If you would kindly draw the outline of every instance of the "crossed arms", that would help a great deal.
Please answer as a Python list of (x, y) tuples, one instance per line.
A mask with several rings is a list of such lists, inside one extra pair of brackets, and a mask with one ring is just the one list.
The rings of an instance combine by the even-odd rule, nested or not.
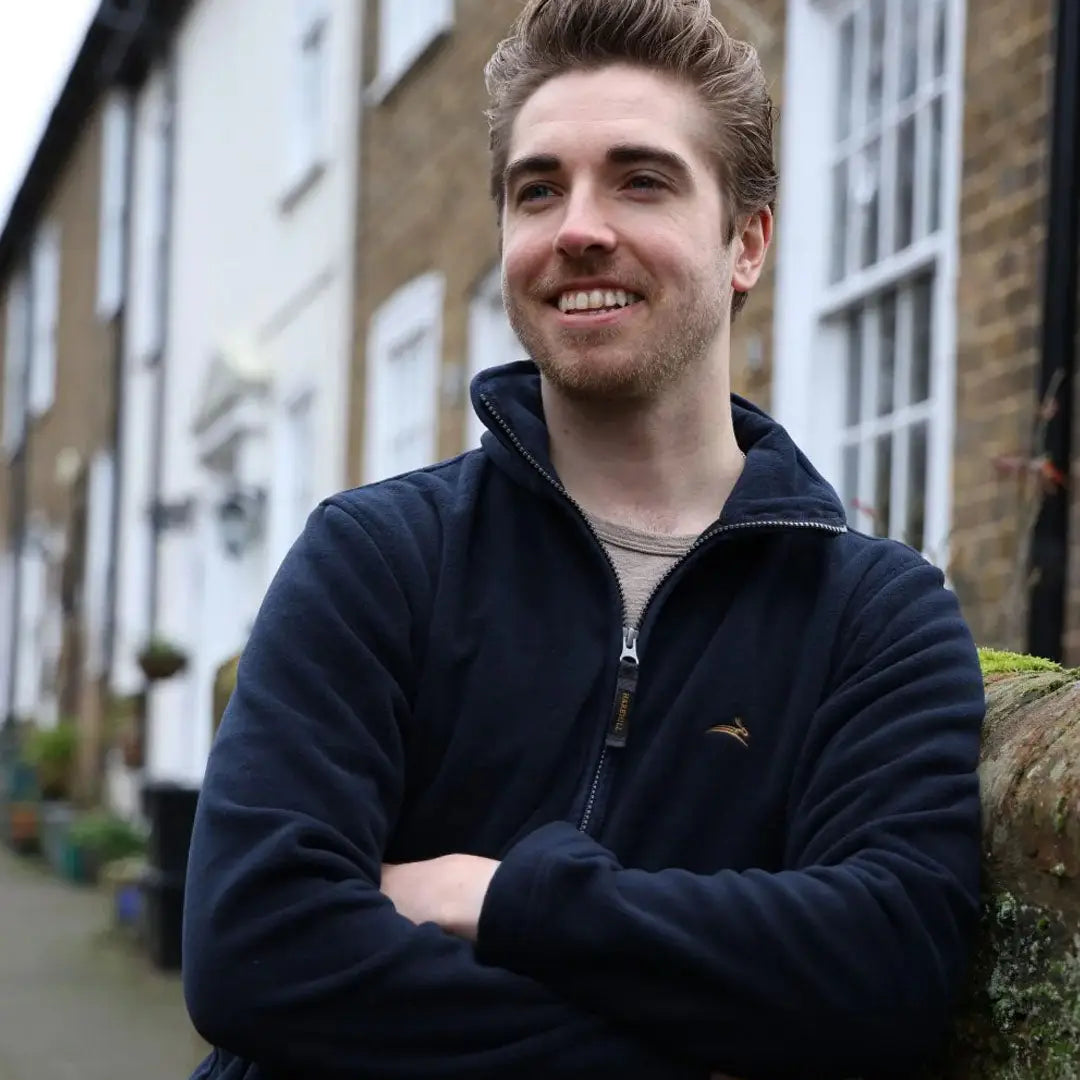
[[(978, 875), (976, 758), (982, 689), (969, 639), (937, 572), (919, 561), (885, 575), (861, 614), (864, 650), (814, 723), (834, 727), (825, 762), (805, 781), (783, 873), (648, 871), (623, 868), (605, 848), (565, 823), (546, 825), (515, 845), (500, 864), (461, 858), (383, 869), (382, 857), (404, 790), (401, 727), (412, 677), (412, 596), (354, 514), (331, 503), (316, 514), (271, 586), (239, 668), (237, 689), (208, 764), (189, 862), (184, 952), (184, 992), (195, 1025), (210, 1042), (260, 1066), (268, 1076), (486, 1078), (611, 1076), (703, 1079), (717, 1070), (754, 1078), (900, 1075), (939, 1042), (976, 915)], [(898, 756), (883, 731), (904, 716), (911, 753)], [(839, 764), (853, 777), (841, 795), (825, 787), (821, 771)]]

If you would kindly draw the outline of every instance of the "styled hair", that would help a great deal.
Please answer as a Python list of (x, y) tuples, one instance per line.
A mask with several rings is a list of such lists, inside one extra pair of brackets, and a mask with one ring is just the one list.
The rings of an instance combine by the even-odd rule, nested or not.
[[(615, 64), (627, 64), (670, 76), (695, 91), (713, 120), (711, 152), (727, 214), (725, 241), (733, 240), (738, 220), (775, 204), (778, 180), (773, 147), (774, 109), (757, 52), (751, 44), (732, 37), (713, 14), (709, 0), (528, 0), (506, 39), (499, 44), (485, 67), (491, 159), (491, 192), (501, 219), (505, 198), (503, 182), (513, 122), (526, 100), (546, 81), (571, 71), (596, 70)], [(748, 299), (744, 293), (733, 296), (733, 314)]]

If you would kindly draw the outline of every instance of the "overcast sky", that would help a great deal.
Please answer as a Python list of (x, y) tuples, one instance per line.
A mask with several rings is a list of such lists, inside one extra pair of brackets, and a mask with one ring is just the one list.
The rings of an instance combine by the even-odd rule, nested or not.
[(100, 0), (0, 0), (0, 223), (6, 223), (10, 206), (43, 131), (55, 100)]

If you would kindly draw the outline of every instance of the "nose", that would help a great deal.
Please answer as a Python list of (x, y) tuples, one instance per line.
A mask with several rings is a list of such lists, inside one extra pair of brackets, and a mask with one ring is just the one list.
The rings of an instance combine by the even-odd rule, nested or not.
[(590, 191), (578, 188), (566, 201), (564, 215), (555, 237), (555, 248), (558, 253), (571, 258), (577, 258), (588, 254), (612, 252), (616, 244), (615, 232), (605, 218), (602, 206)]

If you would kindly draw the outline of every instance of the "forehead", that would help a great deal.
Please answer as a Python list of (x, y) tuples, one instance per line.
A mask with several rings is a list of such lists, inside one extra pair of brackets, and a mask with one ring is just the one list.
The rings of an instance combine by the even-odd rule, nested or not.
[(608, 147), (619, 143), (646, 144), (678, 153), (693, 166), (707, 170), (708, 114), (693, 90), (666, 75), (622, 65), (615, 65), (596, 71), (574, 72), (556, 76), (539, 87), (524, 103), (513, 123), (509, 150), (511, 158), (534, 154), (554, 154), (567, 163), (577, 160), (603, 159)]

